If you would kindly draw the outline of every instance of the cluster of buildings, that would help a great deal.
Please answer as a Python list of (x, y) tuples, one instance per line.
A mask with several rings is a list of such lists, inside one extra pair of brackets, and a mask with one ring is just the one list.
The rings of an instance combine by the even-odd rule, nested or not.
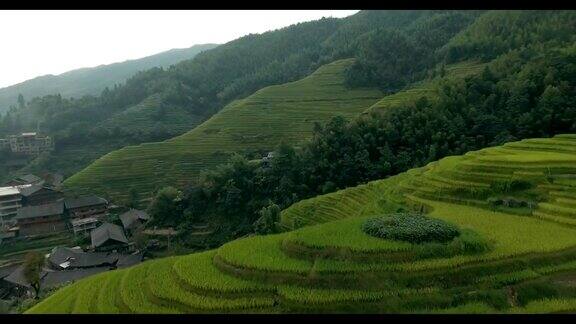
[(77, 234), (90, 234), (93, 249), (105, 249), (109, 245), (117, 248), (123, 245), (129, 245), (124, 233), (132, 231), (136, 226), (148, 221), (148, 216), (145, 212), (132, 209), (119, 216), (123, 226), (106, 223), (106, 217), (109, 211), (109, 204), (106, 199), (92, 195), (77, 197), (64, 197), (63, 193), (54, 184), (34, 175), (29, 174), (9, 181), (4, 187), (0, 187), (0, 242), (16, 238), (70, 232)]
[[(42, 289), (54, 287), (81, 279), (105, 271), (132, 266), (143, 261), (144, 253), (140, 250), (136, 250), (125, 234), (131, 233), (139, 227), (144, 225), (149, 219), (147, 213), (137, 210), (131, 209), (119, 216), (123, 226), (105, 222), (92, 230), (90, 234), (91, 244), (89, 249), (85, 250), (80, 247), (71, 248), (59, 246), (52, 249), (50, 253), (45, 256), (46, 262), (40, 274), (40, 285)], [(20, 264), (14, 264), (7, 267), (0, 268), (0, 299), (8, 299), (23, 296), (30, 296), (32, 292), (31, 286), (24, 276), (24, 266)]]
[[(143, 258), (143, 253), (139, 251), (131, 254), (115, 252), (85, 252), (81, 248), (55, 247), (50, 253), (46, 255), (46, 262), (40, 274), (40, 285), (43, 289), (55, 287), (87, 277), (98, 273), (115, 269), (128, 267), (142, 262)], [(15, 297), (30, 295), (32, 291), (31, 286), (25, 278), (23, 273), (24, 269), (22, 265), (16, 265), (6, 268), (0, 268), (0, 299), (8, 299)]]
[[(0, 247), (5, 243), (65, 232), (87, 235), (90, 239), (90, 246), (85, 249), (80, 248), (56, 247), (46, 256), (46, 263), (41, 274), (41, 286), (47, 288), (73, 281), (101, 272), (133, 265), (142, 261), (143, 255), (128, 238), (137, 229), (143, 226), (150, 219), (145, 211), (130, 209), (120, 215), (118, 225), (106, 221), (109, 211), (109, 203), (105, 199), (95, 196), (87, 196), (68, 198), (51, 182), (31, 174), (8, 181), (0, 190)], [(30, 294), (31, 288), (23, 276), (23, 266), (15, 263), (13, 266), (0, 268), (0, 299)]]
[(29, 174), (11, 180), (4, 184), (0, 189), (0, 232), (5, 231), (7, 226), (15, 225), (15, 219), (20, 209), (26, 206), (36, 206), (45, 204), (62, 199), (62, 193), (57, 189), (61, 183), (62, 177), (53, 175), (47, 179), (42, 178)]
[(30, 174), (9, 181), (4, 187), (0, 187), (0, 231), (6, 236), (9, 232), (13, 236), (30, 236), (48, 233), (54, 233), (69, 230), (78, 231), (77, 222), (82, 220), (79, 225), (83, 230), (90, 229), (90, 224), (95, 224), (97, 219), (106, 215), (108, 207), (108, 203), (105, 199), (94, 196), (88, 196), (73, 198), (64, 198), (63, 194), (54, 183), (49, 183), (44, 179)]
[(50, 151), (54, 149), (54, 144), (53, 140), (50, 136), (40, 135), (35, 132), (29, 132), (27, 133), (22, 133), (18, 135), (10, 135), (6, 138), (0, 140), (0, 151), (7, 150), (13, 153), (19, 153), (25, 155), (37, 155), (41, 153), (46, 151)]

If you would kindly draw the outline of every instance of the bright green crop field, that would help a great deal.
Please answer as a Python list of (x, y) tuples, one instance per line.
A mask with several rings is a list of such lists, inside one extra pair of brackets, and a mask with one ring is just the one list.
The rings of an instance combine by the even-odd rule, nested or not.
[[(130, 268), (102, 273), (64, 287), (30, 309), (26, 313), (323, 313), (355, 312), (372, 313), (541, 313), (576, 311), (576, 286), (573, 281), (576, 270), (576, 230), (571, 213), (576, 207), (576, 187), (570, 175), (576, 173), (576, 164), (566, 163), (576, 159), (576, 136), (560, 135), (550, 139), (531, 139), (446, 158), (396, 176), (298, 202), (281, 213), (282, 233), (263, 236), (251, 236), (230, 242), (214, 250), (182, 256), (151, 260)], [(376, 238), (362, 231), (363, 222), (372, 217), (403, 211), (421, 211), (429, 217), (441, 219), (457, 226), (461, 234), (448, 243), (413, 243)], [(478, 240), (490, 247), (470, 254), (466, 245)], [(429, 252), (425, 258), (413, 258), (412, 251)]]

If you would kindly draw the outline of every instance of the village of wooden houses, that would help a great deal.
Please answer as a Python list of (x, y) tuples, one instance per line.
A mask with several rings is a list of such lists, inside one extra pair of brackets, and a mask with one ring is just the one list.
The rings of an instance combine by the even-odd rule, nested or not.
[[(145, 251), (132, 240), (136, 234), (150, 218), (145, 211), (110, 204), (106, 199), (95, 195), (76, 195), (72, 192), (64, 193), (61, 188), (63, 175), (50, 173), (44, 175), (26, 174), (12, 179), (0, 185), (0, 299), (7, 300), (31, 298), (33, 294), (32, 288), (23, 275), (23, 258), (28, 251), (39, 251), (45, 254), (47, 261), (40, 275), (43, 289), (54, 289), (67, 283), (108, 270), (126, 267), (143, 262)], [(44, 151), (53, 149), (52, 139), (48, 136), (40, 136), (35, 133), (25, 133), (0, 140), (0, 144), (9, 147), (12, 151), (25, 155), (34, 156)], [(145, 230), (150, 236), (167, 230)], [(158, 244), (158, 240), (148, 240), (147, 243)]]

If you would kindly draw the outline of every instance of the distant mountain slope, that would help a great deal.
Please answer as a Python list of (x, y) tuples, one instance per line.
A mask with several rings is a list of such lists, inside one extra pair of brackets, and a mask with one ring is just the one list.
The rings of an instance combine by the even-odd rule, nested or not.
[(164, 142), (143, 144), (138, 146), (131, 146), (105, 155), (87, 168), (68, 179), (65, 184), (67, 189), (78, 191), (94, 191), (114, 197), (123, 197), (128, 185), (147, 196), (155, 189), (161, 186), (177, 183), (181, 185), (196, 179), (201, 170), (213, 167), (227, 161), (232, 152), (255, 153), (262, 153), (272, 149), (282, 141), (293, 145), (300, 143), (310, 138), (314, 122), (324, 122), (337, 115), (341, 115), (348, 119), (352, 119), (382, 97), (382, 93), (374, 89), (348, 89), (343, 86), (345, 68), (354, 62), (350, 59), (335, 62), (324, 66), (306, 78), (286, 84), (267, 87), (244, 99), (235, 101), (228, 105), (220, 112), (190, 132)]
[(143, 58), (89, 68), (83, 68), (74, 70), (57, 75), (45, 75), (14, 85), (0, 89), (0, 113), (5, 111), (12, 105), (16, 106), (19, 94), (23, 95), (25, 99), (52, 94), (60, 94), (64, 97), (80, 97), (84, 95), (98, 95), (106, 87), (111, 87), (126, 80), (137, 72), (155, 67), (162, 67), (166, 68), (183, 60), (191, 59), (201, 52), (219, 46), (216, 44), (202, 44), (182, 49), (174, 49), (149, 56)]

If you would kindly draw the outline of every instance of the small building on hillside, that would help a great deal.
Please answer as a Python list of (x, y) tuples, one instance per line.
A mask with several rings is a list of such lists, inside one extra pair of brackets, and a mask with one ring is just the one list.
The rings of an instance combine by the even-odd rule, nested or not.
[(55, 173), (46, 173), (41, 176), (39, 176), (32, 174), (28, 174), (21, 176), (16, 177), (10, 180), (3, 184), (5, 186), (17, 186), (27, 184), (38, 185), (42, 185), (53, 188), (58, 188), (61, 184), (64, 178), (61, 174)]
[(0, 267), (0, 300), (4, 299), (5, 300), (9, 299), (12, 297), (21, 297), (26, 294), (26, 290), (21, 288), (17, 285), (5, 279), (18, 268), (21, 266), (17, 264), (11, 264), (11, 265)]
[[(40, 275), (42, 289), (50, 288), (73, 282), (96, 274), (118, 268), (124, 268), (132, 266), (142, 262), (143, 258), (143, 253), (125, 254), (113, 253), (85, 252), (78, 248), (55, 247), (47, 257), (47, 262)], [(21, 296), (27, 294), (31, 294), (32, 289), (23, 274), (23, 265), (14, 265), (12, 266), (0, 268), (0, 297), (10, 297)]]
[(54, 203), (62, 199), (63, 195), (59, 190), (42, 185), (45, 181), (33, 175), (27, 175), (22, 177), (14, 179), (9, 182), (10, 186), (0, 188), (0, 227), (3, 227), (7, 223), (11, 224), (15, 218), (20, 207), (35, 206)]
[(27, 175), (20, 176), (12, 179), (5, 183), (6, 186), (16, 186), (28, 184), (43, 184), (44, 180), (41, 178), (35, 175), (31, 174), (25, 174)]
[(71, 219), (92, 217), (93, 218), (100, 218), (104, 217), (107, 213), (108, 209), (108, 203), (105, 199), (95, 196), (83, 196), (85, 197), (71, 198), (66, 198), (64, 201), (65, 207), (67, 210), (68, 214)]
[(7, 138), (10, 147), (10, 151), (14, 153), (19, 153), (27, 155), (37, 155), (45, 151), (52, 151), (54, 148), (54, 143), (50, 136), (44, 136), (40, 135), (35, 132), (31, 132), (29, 133), (23, 133), (19, 135), (11, 135)]
[(121, 226), (109, 223), (105, 223), (95, 229), (91, 231), (91, 238), (92, 248), (96, 251), (108, 251), (115, 250), (120, 251), (129, 249), (129, 242)]
[(22, 196), (18, 188), (14, 187), (0, 187), (0, 227), (4, 227), (6, 224), (8, 222), (16, 216), (18, 211), (22, 206)]
[[(40, 286), (44, 289), (48, 289), (60, 286), (67, 283), (71, 283), (76, 281), (102, 272), (109, 271), (111, 267), (94, 267), (90, 268), (80, 268), (64, 271), (56, 271), (44, 268), (40, 274)], [(14, 295), (32, 295), (32, 288), (25, 278), (23, 272), (24, 268), (21, 264), (9, 275), (2, 279), (4, 281), (15, 286), (16, 293), (11, 293)]]
[(85, 252), (79, 248), (55, 247), (48, 257), (48, 264), (51, 269), (58, 270), (63, 270), (82, 269), (98, 267), (107, 267), (111, 269), (130, 266), (141, 262), (143, 258), (143, 253), (127, 254), (123, 254), (111, 252)]
[(93, 253), (88, 253), (79, 248), (55, 247), (48, 257), (48, 263), (51, 268), (57, 270), (84, 268), (101, 267), (103, 266), (115, 268), (120, 255), (116, 253), (103, 253), (99, 252)]
[(35, 206), (23, 207), (19, 209), (15, 218), (18, 226), (20, 235), (26, 236), (33, 235), (58, 232), (66, 230), (67, 226), (63, 218), (64, 210), (64, 205), (62, 201), (50, 204)]
[(130, 209), (130, 210), (120, 215), (119, 217), (125, 230), (128, 231), (132, 231), (145, 224), (150, 218), (148, 214), (144, 211), (139, 210), (135, 209)]
[(35, 206), (53, 203), (58, 201), (63, 198), (63, 193), (53, 188), (40, 184), (33, 184), (20, 190), (21, 194), (23, 198), (22, 201), (23, 206)]

